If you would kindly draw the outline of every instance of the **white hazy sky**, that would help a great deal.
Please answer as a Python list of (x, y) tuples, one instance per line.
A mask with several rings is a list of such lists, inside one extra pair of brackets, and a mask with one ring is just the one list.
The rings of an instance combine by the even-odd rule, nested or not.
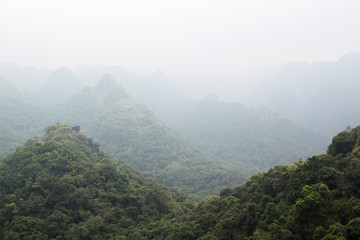
[(360, 51), (360, 1), (356, 0), (179, 0), (23, 0), (0, 0), (0, 62), (8, 61), (23, 66), (29, 65), (40, 67), (74, 66), (84, 64), (95, 65), (99, 63), (110, 65), (114, 64), (131, 68), (135, 66), (148, 70), (162, 69), (166, 71), (185, 74), (195, 72), (215, 76), (236, 76), (242, 69), (253, 68), (268, 65), (277, 65), (292, 61), (304, 61), (309, 62), (327, 60), (331, 61), (336, 60), (349, 51)]

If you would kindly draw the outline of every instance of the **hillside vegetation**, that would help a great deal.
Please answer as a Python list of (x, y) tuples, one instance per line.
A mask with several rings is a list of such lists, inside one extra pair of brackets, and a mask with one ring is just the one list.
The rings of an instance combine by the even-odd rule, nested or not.
[(192, 217), (192, 221), (184, 222), (181, 227), (183, 230), (178, 239), (221, 239), (225, 240), (236, 239), (262, 240), (275, 239), (317, 239), (321, 240), (340, 239), (360, 239), (360, 127), (339, 133), (333, 140), (326, 154), (313, 156), (306, 161), (287, 166), (277, 166), (264, 173), (253, 176), (247, 183), (233, 189), (227, 188), (222, 191), (219, 196), (213, 196), (200, 204)]
[(50, 118), (52, 123), (58, 121), (81, 126), (84, 132), (100, 144), (102, 149), (112, 156), (125, 162), (136, 170), (143, 172), (155, 179), (159, 183), (169, 186), (179, 186), (194, 193), (215, 194), (225, 187), (237, 185), (245, 181), (246, 176), (239, 171), (226, 169), (206, 159), (200, 151), (187, 142), (177, 133), (158, 120), (148, 109), (145, 105), (137, 103), (107, 74), (95, 87), (84, 89), (67, 104), (61, 105), (51, 111)]
[(7, 87), (0, 90), (0, 134), (0, 156), (4, 156), (14, 151), (16, 147), (26, 142), (27, 139), (40, 135), (44, 126), (59, 122), (80, 126), (83, 131), (100, 144), (101, 148), (114, 157), (125, 162), (137, 170), (145, 173), (160, 183), (169, 186), (179, 186), (194, 193), (214, 194), (227, 186), (234, 186), (244, 182), (247, 176), (238, 170), (229, 170), (205, 158), (202, 153), (188, 142), (184, 140), (182, 136), (158, 120), (146, 106), (135, 102), (109, 75), (105, 75), (96, 87), (86, 87), (76, 95), (68, 103), (49, 108), (42, 108), (32, 104), (28, 97), (21, 97), (20, 90), (4, 80), (2, 85)]
[[(140, 239), (140, 231), (149, 233), (146, 228), (159, 221), (169, 222), (191, 210), (193, 205), (187, 195), (178, 191), (171, 192), (163, 186), (156, 184), (145, 176), (134, 171), (122, 162), (111, 158), (99, 150), (99, 146), (77, 129), (66, 125), (59, 124), (46, 128), (46, 133), (42, 140), (30, 140), (23, 146), (18, 148), (15, 153), (3, 159), (0, 164), (0, 239), (136, 239)], [(161, 233), (153, 233), (154, 236)]]
[(170, 189), (154, 183), (143, 175), (136, 172), (120, 161), (111, 158), (99, 150), (99, 146), (80, 132), (78, 126), (72, 127), (60, 124), (46, 128), (46, 133), (42, 140), (30, 140), (22, 147), (17, 148), (15, 153), (0, 160), (0, 214), (0, 239), (138, 239), (142, 240), (155, 239), (188, 240), (197, 239), (226, 240), (245, 239), (249, 240), (314, 239), (324, 240), (337, 239), (360, 239), (360, 127), (342, 132), (335, 136), (326, 154), (313, 156), (304, 162), (300, 161), (290, 166), (277, 166), (264, 173), (253, 176), (247, 183), (234, 188), (224, 188), (219, 196), (215, 195), (195, 206), (196, 196), (187, 194), (179, 189)]
[(312, 130), (303, 128), (293, 123), (278, 116), (274, 111), (267, 109), (253, 110), (236, 103), (227, 103), (219, 101), (216, 95), (213, 94), (206, 97), (178, 122), (176, 129), (185, 136), (205, 154), (205, 156), (223, 166), (238, 169), (250, 175), (265, 171), (276, 165), (289, 164), (296, 162), (301, 158), (306, 158), (325, 151), (330, 141), (329, 137), (316, 133)]

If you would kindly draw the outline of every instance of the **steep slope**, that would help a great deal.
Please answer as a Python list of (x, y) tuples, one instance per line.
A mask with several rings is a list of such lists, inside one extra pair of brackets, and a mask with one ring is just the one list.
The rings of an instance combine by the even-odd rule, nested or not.
[(232, 189), (228, 188), (223, 190), (219, 196), (213, 196), (199, 205), (197, 209), (192, 215), (192, 220), (176, 226), (171, 230), (173, 239), (260, 239), (265, 240), (280, 239), (312, 239), (360, 239), (360, 158), (359, 145), (360, 127), (351, 130), (345, 131), (334, 137), (327, 154), (315, 156), (304, 162), (299, 162), (290, 166), (278, 166), (264, 173), (253, 176), (246, 184)]
[[(0, 163), (0, 239), (149, 239), (147, 229), (151, 229), (151, 225), (160, 220), (168, 223), (174, 217), (183, 215), (191, 205), (189, 201), (187, 206), (178, 202), (170, 191), (129, 168), (122, 162), (111, 158), (99, 150), (98, 145), (77, 129), (66, 125), (59, 124), (46, 128), (46, 133), (42, 140), (30, 140), (13, 154), (3, 159)], [(182, 195), (182, 201), (186, 200), (186, 195)], [(139, 235), (141, 229), (143, 236)], [(155, 238), (162, 239), (160, 235)]]
[(179, 186), (194, 192), (207, 194), (216, 193), (225, 186), (234, 186), (246, 178), (237, 170), (227, 170), (206, 159), (201, 153), (174, 131), (170, 129), (155, 118), (145, 105), (137, 104), (109, 75), (105, 75), (97, 86), (85, 88), (68, 103), (54, 109), (52, 122), (56, 121), (68, 123), (72, 125), (80, 125), (83, 130), (96, 141), (100, 143), (102, 148), (113, 156), (122, 160), (137, 170), (144, 172), (159, 182), (168, 186)]
[(264, 171), (276, 165), (293, 163), (301, 157), (308, 157), (316, 153), (324, 152), (329, 141), (328, 137), (316, 133), (308, 129), (303, 128), (278, 116), (275, 112), (267, 109), (263, 109), (256, 111), (245, 107), (239, 104), (220, 102), (214, 94), (213, 94), (206, 97), (194, 108), (178, 122), (176, 128), (193, 143), (201, 149), (207, 157), (226, 167), (236, 168), (249, 174), (253, 174), (259, 172)]
[(126, 89), (126, 90), (137, 102), (145, 104), (153, 111), (156, 116), (167, 123), (172, 122), (185, 113), (188, 109), (192, 107), (195, 103), (183, 90), (174, 84), (166, 77), (162, 71), (158, 70), (150, 74), (140, 75), (128, 72), (118, 66), (98, 67), (97, 68), (84, 66), (75, 70), (75, 72), (79, 78), (83, 79), (83, 82), (94, 86), (102, 76), (109, 73), (117, 82)]
[(33, 94), (33, 99), (35, 99), (39, 105), (47, 107), (66, 102), (74, 95), (84, 87), (96, 85), (99, 79), (105, 74), (109, 74), (115, 78), (127, 91), (136, 101), (147, 105), (162, 121), (171, 122), (184, 113), (194, 104), (194, 101), (179, 87), (174, 84), (159, 70), (149, 74), (136, 74), (125, 70), (119, 66), (103, 66), (99, 65), (95, 67), (89, 66), (81, 66), (71, 70), (66, 67), (61, 67), (54, 70), (44, 69), (36, 69), (32, 67), (23, 68), (19, 67), (12, 63), (0, 63), (0, 76)]

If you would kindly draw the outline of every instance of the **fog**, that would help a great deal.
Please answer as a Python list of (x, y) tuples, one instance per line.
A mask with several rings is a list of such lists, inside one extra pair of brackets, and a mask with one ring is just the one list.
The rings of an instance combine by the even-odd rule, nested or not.
[[(322, 110), (328, 108), (328, 119), (339, 110), (344, 112), (336, 124), (327, 127), (325, 131), (339, 131), (347, 124), (358, 124), (358, 116), (353, 116), (350, 103), (358, 101), (356, 92), (347, 95), (347, 100), (340, 104), (337, 97), (358, 85), (360, 62), (360, 32), (358, 28), (360, 21), (360, 2), (331, 0), (305, 1), (274, 0), (236, 1), (203, 0), (191, 1), (140, 0), (130, 1), (105, 0), (101, 1), (39, 0), (26, 1), (16, 0), (0, 0), (0, 76), (19, 85), (36, 95), (40, 102), (52, 105), (66, 101), (85, 85), (93, 85), (105, 74), (110, 73), (137, 101), (145, 103), (159, 115), (168, 119), (172, 110), (183, 112), (206, 95), (215, 92), (222, 101), (241, 103), (249, 107), (270, 107), (285, 117), (312, 128), (323, 129), (323, 121), (313, 124), (310, 115), (320, 113), (319, 120), (324, 116)], [(333, 99), (334, 103), (329, 108), (328, 99)], [(55, 89), (60, 95), (52, 93), (50, 89)]]
[(177, 74), (198, 74), (220, 78), (237, 78), (252, 69), (271, 66), (278, 66), (290, 61), (333, 61), (350, 51), (360, 50), (360, 34), (358, 30), (360, 3), (356, 1), (331, 1), (327, 0), (311, 1), (266, 0), (244, 1), (227, 1), (211, 0), (183, 1), (147, 0), (124, 1), (106, 0), (102, 1), (38, 0), (25, 1), (17, 0), (1, 0), (0, 5), (0, 62), (8, 61), (24, 66), (47, 67), (54, 68), (62, 66), (74, 67), (81, 64), (94, 65), (101, 63), (108, 65), (119, 65), (131, 71), (147, 73), (160, 69)]
[(360, 195), (360, 0), (350, 0), (83, 0), (0, 0), (0, 239), (201, 239), (360, 239), (359, 223)]

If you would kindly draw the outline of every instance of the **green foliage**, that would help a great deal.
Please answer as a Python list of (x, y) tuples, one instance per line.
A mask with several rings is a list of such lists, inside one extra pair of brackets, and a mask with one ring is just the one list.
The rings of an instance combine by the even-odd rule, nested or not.
[[(304, 162), (300, 161), (290, 166), (277, 166), (264, 173), (253, 176), (248, 182), (233, 189), (227, 188), (220, 192), (220, 196), (212, 197), (201, 203), (188, 221), (188, 225), (196, 226), (194, 239), (200, 239), (210, 237), (214, 239), (300, 239), (317, 239), (321, 240), (330, 239), (360, 239), (360, 196), (359, 191), (360, 171), (359, 152), (354, 143), (352, 148), (346, 155), (340, 154), (333, 155), (328, 154), (315, 156)], [(337, 139), (337, 144), (343, 146), (348, 142), (346, 138), (342, 138), (344, 142)], [(347, 131), (358, 133), (358, 129)], [(354, 139), (360, 137), (356, 135)]]
[(172, 187), (179, 186), (191, 192), (209, 195), (217, 193), (228, 185), (232, 187), (245, 181), (246, 176), (239, 171), (226, 169), (206, 159), (200, 151), (187, 142), (177, 133), (160, 122), (144, 105), (138, 104), (117, 84), (105, 84), (101, 80), (96, 87), (84, 89), (67, 104), (54, 108), (52, 112), (53, 122), (58, 121), (80, 126), (86, 134), (101, 144), (101, 148), (112, 156), (123, 161), (135, 169), (145, 173), (159, 183)]
[(74, 130), (79, 131), (81, 126), (82, 130), (97, 142), (101, 143), (101, 148), (112, 156), (126, 163), (135, 169), (145, 173), (159, 183), (172, 187), (179, 186), (189, 191), (206, 195), (218, 193), (221, 189), (227, 186), (234, 186), (244, 182), (247, 177), (239, 171), (234, 169), (226, 169), (205, 158), (200, 151), (187, 142), (177, 133), (158, 120), (146, 106), (137, 103), (109, 76), (105, 76), (96, 87), (86, 87), (70, 101), (52, 108), (46, 109), (30, 105), (26, 99), (15, 97), (16, 89), (9, 94), (1, 89), (1, 80), (0, 84), (0, 157), (14, 152), (15, 148), (34, 136), (41, 134), (42, 127), (57, 122), (61, 122), (74, 125)]
[[(79, 126), (102, 143), (102, 147), (118, 158), (114, 159), (100, 151), (100, 147), (80, 131), (80, 127), (72, 127), (62, 124), (47, 127), (43, 139), (31, 139), (9, 156), (0, 158), (0, 239), (218, 239), (360, 239), (360, 145), (359, 128), (347, 130), (334, 137), (327, 154), (314, 156), (304, 162), (300, 160), (291, 166), (276, 166), (265, 173), (257, 174), (244, 184), (234, 188), (228, 187), (242, 180), (243, 176), (236, 171), (230, 171), (206, 160), (200, 153), (173, 131), (162, 124), (143, 106), (133, 102), (121, 88), (100, 85), (94, 88), (86, 88), (68, 104), (55, 108), (46, 115), (28, 105), (28, 115), (21, 115), (22, 105), (12, 98), (13, 103), (0, 104), (1, 115), (0, 130), (8, 136), (1, 135), (0, 139), (6, 148), (1, 154), (11, 151), (11, 146), (18, 141), (24, 141), (27, 134), (22, 130), (27, 127), (36, 133), (36, 125), (44, 121), (65, 121)], [(177, 188), (167, 189), (128, 167), (121, 159), (157, 180), (170, 186), (182, 186), (188, 190), (207, 194), (220, 191), (220, 196), (213, 196), (195, 206), (200, 197)], [(215, 147), (217, 139), (231, 145), (237, 138), (223, 139), (212, 136)], [(266, 115), (267, 129), (278, 131), (269, 124), (277, 121)], [(259, 166), (265, 162), (258, 161)], [(260, 146), (266, 149), (266, 144)]]
[(354, 148), (358, 138), (358, 134), (359, 128), (355, 128), (350, 130), (344, 131), (338, 134), (334, 137), (333, 136), (332, 142), (329, 147), (328, 150), (328, 154), (335, 156), (338, 154), (346, 154), (352, 151)]
[(170, 191), (163, 186), (155, 184), (143, 175), (132, 170), (120, 161), (110, 158), (98, 149), (98, 145), (93, 143), (86, 135), (66, 125), (58, 124), (46, 128), (46, 134), (41, 141), (37, 140), (30, 140), (13, 154), (4, 158), (0, 165), (0, 239), (148, 239), (146, 229), (151, 227), (154, 223), (162, 226), (165, 222), (185, 214), (193, 208), (194, 197), (188, 198), (186, 194), (175, 189)]

